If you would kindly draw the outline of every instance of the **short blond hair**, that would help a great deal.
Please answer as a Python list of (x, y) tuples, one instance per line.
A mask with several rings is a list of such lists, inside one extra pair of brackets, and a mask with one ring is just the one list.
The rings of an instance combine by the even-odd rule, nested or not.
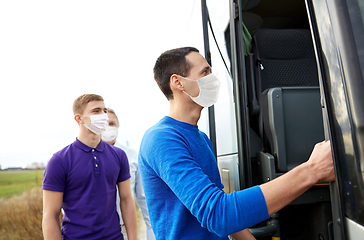
[(100, 95), (94, 94), (83, 94), (76, 99), (73, 104), (73, 111), (74, 115), (77, 114), (83, 114), (87, 104), (92, 101), (104, 101), (104, 100)]
[(115, 115), (117, 121), (118, 127), (119, 125), (119, 121), (117, 116), (114, 110), (110, 108), (106, 108), (108, 113), (110, 112), (111, 113)]

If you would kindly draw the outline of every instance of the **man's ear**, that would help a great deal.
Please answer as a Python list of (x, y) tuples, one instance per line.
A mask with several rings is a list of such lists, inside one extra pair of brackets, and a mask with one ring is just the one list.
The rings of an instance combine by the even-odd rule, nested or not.
[(182, 82), (180, 80), (181, 77), (179, 75), (175, 74), (173, 74), (172, 76), (171, 74), (170, 81), (170, 85), (171, 89), (177, 89), (181, 91), (184, 91), (184, 87)]
[(79, 124), (83, 124), (84, 123), (81, 118), (79, 114), (75, 114), (74, 117), (75, 121)]

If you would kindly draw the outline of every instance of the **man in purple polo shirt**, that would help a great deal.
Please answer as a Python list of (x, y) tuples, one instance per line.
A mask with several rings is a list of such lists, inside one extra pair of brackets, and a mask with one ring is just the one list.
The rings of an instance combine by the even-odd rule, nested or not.
[[(116, 209), (116, 185), (118, 185), (122, 215), (127, 231), (128, 239), (136, 240), (137, 227), (136, 222), (135, 207), (130, 188), (130, 177), (128, 160), (124, 151), (120, 149), (101, 141), (100, 134), (106, 128), (108, 120), (104, 103), (102, 96), (91, 94), (86, 94), (77, 98), (73, 105), (74, 117), (80, 128), (78, 137), (72, 144), (54, 154), (48, 163), (44, 174), (43, 189), (43, 223), (42, 223), (44, 239), (123, 239)], [(59, 217), (62, 207), (64, 211), (62, 226), (60, 230)]]

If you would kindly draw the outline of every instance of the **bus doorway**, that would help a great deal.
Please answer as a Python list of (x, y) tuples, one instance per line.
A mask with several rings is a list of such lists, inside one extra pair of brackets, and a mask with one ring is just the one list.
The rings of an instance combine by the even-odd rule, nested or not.
[[(229, 4), (215, 1), (202, 2), (202, 7), (205, 11), (203, 23), (210, 27), (204, 28), (205, 44), (208, 40), (213, 68), (219, 68), (219, 78), (224, 71), (225, 94), (214, 107), (213, 117), (209, 116), (211, 125), (215, 126), (216, 133), (210, 136), (214, 138), (219, 168), (226, 193), (242, 189), (269, 181), (283, 174), (308, 159), (315, 143), (326, 139), (331, 141), (337, 181), (330, 184), (322, 183), (314, 187), (276, 214), (268, 221), (255, 226), (251, 230), (258, 239), (360, 239), (364, 234), (364, 186), (363, 176), (364, 162), (362, 129), (364, 125), (364, 80), (363, 76), (364, 49), (363, 28), (364, 5), (359, 1), (341, 1), (303, 0), (285, 1), (263, 0), (252, 1), (244, 0), (230, 0)], [(226, 19), (225, 28), (214, 28), (222, 19)], [(221, 13), (225, 8), (228, 18), (223, 18)]]

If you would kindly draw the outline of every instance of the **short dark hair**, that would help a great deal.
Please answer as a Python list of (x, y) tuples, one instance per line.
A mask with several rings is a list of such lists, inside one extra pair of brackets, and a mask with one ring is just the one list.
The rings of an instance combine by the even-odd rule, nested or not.
[(187, 60), (185, 56), (191, 52), (199, 52), (199, 50), (193, 47), (183, 47), (181, 48), (177, 48), (166, 51), (160, 55), (156, 62), (153, 70), (154, 72), (154, 77), (159, 87), (166, 97), (169, 100), (173, 99), (173, 94), (170, 87), (170, 78), (173, 74), (177, 74), (182, 76), (187, 77), (191, 68), (191, 64)]

